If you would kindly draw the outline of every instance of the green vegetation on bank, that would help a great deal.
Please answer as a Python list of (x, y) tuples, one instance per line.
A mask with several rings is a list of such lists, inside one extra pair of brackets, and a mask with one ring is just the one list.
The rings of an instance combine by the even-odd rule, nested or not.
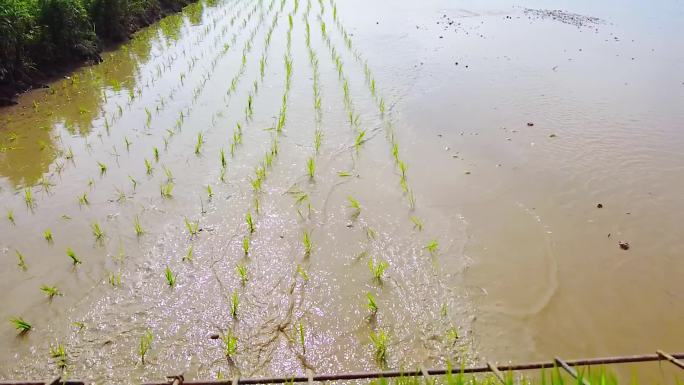
[(179, 10), (192, 0), (0, 0), (0, 97), (7, 97), (11, 92), (24, 90), (34, 85), (36, 78), (40, 79), (45, 74), (51, 75), (69, 64), (100, 60), (99, 52), (108, 44), (123, 41), (134, 31), (157, 20), (166, 14)]

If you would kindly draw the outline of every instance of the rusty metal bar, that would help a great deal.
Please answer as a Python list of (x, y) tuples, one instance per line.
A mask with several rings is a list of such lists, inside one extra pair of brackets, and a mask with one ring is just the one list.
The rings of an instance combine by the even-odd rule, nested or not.
[[(239, 378), (236, 385), (282, 384), (292, 382), (297, 383), (350, 380), (423, 376), (423, 370), (398, 371), (356, 372), (337, 374), (323, 374), (311, 376), (278, 377), (262, 378)], [(562, 361), (570, 367), (626, 363), (637, 363), (667, 360), (678, 366), (684, 359), (684, 352), (668, 354), (661, 351), (657, 353), (641, 355), (617, 356), (586, 359), (581, 359)], [(500, 371), (510, 371), (533, 370), (547, 368), (553, 368), (557, 361), (545, 361), (528, 363), (503, 365), (496, 368)], [(460, 373), (467, 374), (492, 372), (489, 365), (450, 370), (445, 368), (427, 370), (427, 375), (438, 376), (444, 375), (450, 372), (456, 374)], [(184, 381), (180, 384), (189, 385), (233, 385), (233, 381)], [(30, 381), (4, 382), (0, 381), (0, 385), (46, 385), (45, 381)], [(168, 385), (182, 376), (171, 376), (172, 380), (166, 382), (148, 383), (145, 385)], [(67, 385), (86, 385), (86, 382), (71, 380), (63, 383)]]
[(684, 362), (681, 361), (669, 354), (661, 350), (656, 350), (657, 354), (682, 369), (684, 369)]
[[(560, 358), (559, 357), (555, 357), (554, 361), (575, 379), (577, 380), (579, 377), (577, 371), (566, 362)], [(581, 377), (582, 383), (584, 385), (590, 385), (589, 383), (585, 378)]]

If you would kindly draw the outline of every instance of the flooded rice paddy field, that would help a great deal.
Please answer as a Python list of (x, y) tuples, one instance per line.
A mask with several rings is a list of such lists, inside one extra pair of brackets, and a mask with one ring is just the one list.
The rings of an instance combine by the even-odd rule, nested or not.
[[(24, 94), (19, 105), (0, 111), (0, 192), (3, 214), (0, 226), (0, 347), (0, 379), (43, 378), (61, 373), (102, 383), (137, 383), (183, 372), (188, 379), (317, 373), (444, 365), (446, 361), (464, 359), (469, 363), (645, 353), (658, 348), (680, 352), (684, 344), (684, 240), (679, 226), (684, 218), (684, 27), (682, 2), (600, 4), (581, 2), (361, 1), (229, 0), (198, 3), (140, 32), (96, 66), (84, 68), (42, 90)], [(643, 369), (667, 384), (682, 374), (653, 366)], [(27, 321), (32, 329), (20, 334), (8, 319)]]

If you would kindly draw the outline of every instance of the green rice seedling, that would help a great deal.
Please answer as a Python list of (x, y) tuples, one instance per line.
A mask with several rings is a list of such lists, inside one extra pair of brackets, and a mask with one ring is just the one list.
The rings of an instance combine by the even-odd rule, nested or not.
[(86, 328), (86, 324), (84, 322), (74, 321), (76, 322), (72, 322), (72, 325), (78, 329), (79, 332), (85, 328)]
[(101, 241), (104, 239), (104, 235), (105, 235), (100, 226), (97, 222), (95, 222), (91, 224), (91, 228), (96, 241)]
[(376, 263), (375, 264), (371, 258), (368, 263), (369, 269), (372, 274), (374, 279), (378, 282), (382, 282), (382, 278), (385, 271), (389, 266), (387, 262), (385, 261), (380, 261)]
[(169, 267), (167, 265), (164, 275), (168, 286), (173, 287), (176, 285), (177, 276), (173, 273)]
[(319, 153), (321, 144), (322, 142), (322, 138), (323, 134), (322, 130), (318, 129), (315, 131), (314, 138), (314, 148), (316, 153)]
[(133, 190), (135, 191), (137, 187), (138, 182), (136, 182), (138, 181), (129, 175), (128, 177), (132, 184)]
[(187, 217), (184, 220), (185, 225), (190, 235), (190, 237), (196, 236), (198, 234), (199, 230), (199, 222), (190, 222)]
[(227, 162), (224, 149), (222, 148), (220, 151), (220, 160), (222, 168), (225, 169), (227, 166)]
[(222, 335), (222, 340), (224, 344), (224, 353), (227, 358), (234, 357), (237, 352), (238, 342), (237, 337), (233, 335), (232, 331), (228, 331)]
[(353, 175), (349, 172), (345, 171), (339, 171), (338, 174), (339, 177), (349, 177)]
[(21, 253), (17, 250), (15, 250), (15, 254), (17, 255), (17, 259), (18, 261), (17, 266), (19, 266), (23, 271), (27, 271), (28, 268), (25, 262), (25, 259), (22, 253)]
[(309, 276), (307, 272), (299, 265), (298, 265), (297, 270), (296, 269), (298, 276), (299, 274), (306, 283), (309, 279)]
[(378, 363), (383, 364), (386, 362), (387, 354), (387, 350), (388, 338), (384, 331), (380, 330), (382, 331), (376, 332), (370, 332), (370, 339), (374, 347), (374, 357)]
[(307, 172), (310, 179), (314, 179), (315, 169), (315, 159), (312, 157), (311, 157), (307, 159)]
[(164, 170), (164, 175), (166, 175), (166, 181), (170, 183), (171, 182), (173, 182), (173, 174), (171, 171), (171, 169), (165, 166), (162, 166), (162, 170)]
[(253, 97), (251, 93), (248, 96), (246, 110), (245, 108), (246, 118), (249, 119), (252, 117), (253, 113)]
[(250, 246), (250, 242), (249, 237), (246, 236), (243, 238), (242, 247), (245, 255), (248, 255)]
[(358, 150), (365, 140), (364, 139), (366, 132), (366, 130), (362, 130), (360, 131), (359, 131), (355, 139), (355, 148)]
[(7, 210), (7, 212), (6, 217), (9, 222), (14, 225), (15, 224), (16, 224), (14, 215), (12, 210)]
[(204, 141), (203, 139), (203, 135), (200, 131), (197, 136), (197, 139), (195, 147), (195, 154), (198, 155), (201, 153), (201, 149)]
[(430, 253), (434, 255), (435, 254), (438, 252), (439, 246), (437, 240), (431, 240), (425, 247)]
[(365, 227), (365, 232), (367, 237), (369, 240), (373, 240), (377, 238), (377, 232), (372, 228), (368, 226)]
[(448, 314), (448, 305), (445, 303), (443, 303), (440, 307), (440, 314), (442, 318), (446, 318)]
[(65, 155), (65, 158), (68, 160), (73, 160), (74, 156), (74, 155), (73, 151), (71, 147), (69, 147)]
[(207, 185), (206, 187), (208, 196), (209, 201), (210, 200), (212, 199), (214, 195), (212, 190), (211, 185)]
[(231, 306), (230, 310), (231, 316), (235, 319), (237, 318), (239, 302), (238, 294), (236, 290), (232, 292), (231, 301)]
[(190, 261), (190, 263), (193, 259), (193, 251), (194, 247), (192, 244), (188, 249), (186, 253), (183, 257), (182, 260), (185, 261)]
[(407, 197), (409, 204), (409, 206), (411, 210), (415, 209), (415, 197), (412, 190), (408, 190), (407, 193)]
[(34, 197), (33, 199), (32, 191), (31, 187), (26, 187), (24, 190), (24, 197), (25, 203), (28, 208), (32, 210), (35, 206)]
[(107, 166), (104, 164), (98, 161), (97, 162), (97, 163), (99, 167), (100, 171), (100, 175), (102, 175), (106, 174), (107, 170)]
[[(459, 337), (458, 329), (452, 326), (447, 330), (446, 335), (446, 341), (451, 345), (455, 344)], [(577, 382), (580, 383), (582, 382)]]
[(383, 99), (381, 99), (379, 105), (379, 110), (381, 114), (384, 114), (385, 112), (385, 104)]
[(124, 137), (124, 140), (127, 152), (129, 150), (132, 143), (127, 137)]
[(403, 161), (399, 160), (397, 164), (399, 169), (401, 173), (401, 177), (404, 179), (406, 178), (407, 166)]
[(116, 287), (120, 286), (121, 284), (121, 276), (122, 276), (121, 272), (116, 273), (110, 272), (109, 274), (108, 281), (111, 286)]
[(55, 360), (54, 362), (57, 367), (61, 370), (65, 369), (67, 367), (68, 361), (67, 363), (68, 357), (65, 348), (61, 343), (56, 346), (50, 346), (50, 354), (51, 358)]
[(245, 217), (246, 222), (250, 234), (255, 232), (255, 225), (252, 217), (251, 212), (247, 212), (246, 216)]
[(146, 174), (148, 175), (152, 175), (153, 171), (153, 167), (150, 161), (146, 159), (144, 159), (145, 166), (146, 170)]
[(415, 216), (411, 216), (410, 219), (414, 226), (413, 227), (414, 230), (421, 231), (423, 230), (423, 225), (421, 220)]
[(10, 319), (10, 323), (18, 330), (20, 334), (24, 334), (32, 330), (32, 325), (20, 317), (14, 317)]
[(89, 205), (89, 202), (87, 192), (85, 192), (80, 196), (78, 197), (79, 205)]
[(44, 239), (49, 243), (47, 244), (52, 244), (54, 241), (52, 233), (50, 229), (48, 229), (44, 231)]
[(311, 239), (310, 232), (311, 231), (306, 230), (303, 232), (302, 243), (304, 247), (306, 257), (310, 256), (313, 246)]
[(49, 299), (51, 299), (56, 296), (60, 296), (63, 294), (54, 286), (42, 285), (40, 288), (46, 295)]
[(242, 285), (244, 286), (246, 283), (248, 279), (248, 271), (246, 266), (242, 264), (238, 264), (236, 267), (236, 272), (237, 272), (240, 279)]
[(360, 215), (361, 211), (361, 207), (359, 201), (352, 197), (353, 196), (348, 196), (347, 199), (349, 203), (350, 206), (354, 211), (352, 215), (353, 217), (357, 217)]
[(373, 78), (370, 83), (370, 88), (371, 92), (375, 97), (376, 90), (375, 81)]
[(367, 306), (371, 314), (376, 314), (378, 310), (378, 307), (375, 299), (372, 293), (368, 292), (366, 293), (367, 301)]
[(145, 232), (141, 225), (138, 215), (134, 219), (134, 229), (136, 236), (140, 237), (141, 236), (145, 234)]
[(153, 335), (148, 329), (142, 337), (141, 335), (138, 351), (139, 356), (143, 365), (145, 364), (145, 358), (147, 354), (151, 347), (153, 340)]
[(304, 326), (302, 321), (301, 320), (298, 324), (297, 328), (298, 330), (299, 342), (301, 346), (304, 353), (306, 353), (305, 335), (305, 331)]
[(153, 154), (155, 162), (158, 162), (159, 160), (159, 151), (157, 147), (153, 147)]
[(219, 180), (223, 183), (225, 183), (226, 179), (226, 171), (227, 171), (225, 167), (222, 167), (220, 171)]
[(152, 118), (152, 115), (149, 109), (147, 108), (145, 108), (146, 118), (146, 126), (149, 127), (150, 127), (151, 122)]
[(82, 262), (75, 253), (73, 249), (69, 248), (68, 247), (66, 252), (68, 257), (71, 259), (72, 263), (74, 266), (82, 263)]
[(173, 194), (172, 195), (173, 192), (174, 184), (170, 182), (166, 182), (160, 186), (160, 193), (162, 197), (163, 198), (168, 199), (172, 198)]

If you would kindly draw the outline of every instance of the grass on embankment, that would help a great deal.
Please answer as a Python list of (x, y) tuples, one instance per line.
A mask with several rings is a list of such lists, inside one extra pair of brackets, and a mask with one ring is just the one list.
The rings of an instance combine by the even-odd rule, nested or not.
[(194, 0), (0, 0), (0, 106), (12, 104), (15, 94), (40, 85), (40, 81), (56, 75), (65, 73), (70, 67), (87, 62), (99, 62), (102, 47), (126, 40), (132, 32), (150, 24), (170, 13), (179, 11)]

